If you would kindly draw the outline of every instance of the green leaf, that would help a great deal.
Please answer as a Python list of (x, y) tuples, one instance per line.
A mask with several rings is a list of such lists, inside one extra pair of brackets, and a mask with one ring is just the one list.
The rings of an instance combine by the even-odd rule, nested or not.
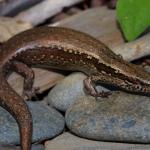
[(124, 34), (125, 38), (129, 41), (134, 40), (136, 38), (144, 31), (150, 26), (150, 0), (118, 0), (117, 5), (117, 17)]

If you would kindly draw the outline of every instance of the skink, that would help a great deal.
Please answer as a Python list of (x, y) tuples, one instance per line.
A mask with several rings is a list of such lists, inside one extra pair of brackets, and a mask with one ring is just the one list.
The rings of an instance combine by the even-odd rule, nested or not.
[(93, 96), (105, 96), (109, 93), (103, 93), (105, 92), (98, 93), (93, 85), (99, 82), (116, 86), (124, 90), (132, 92), (150, 93), (150, 74), (145, 71), (141, 68), (135, 65), (129, 63), (125, 61), (120, 57), (112, 52), (109, 48), (102, 43), (96, 39), (86, 34), (70, 29), (58, 27), (39, 27), (21, 33), (13, 37), (1, 46), (0, 55), (0, 105), (10, 112), (17, 122), (19, 126), (21, 143), (22, 150), (31, 150), (32, 124), (32, 118), (27, 106), (23, 98), (16, 93), (7, 82), (7, 78), (10, 73), (14, 71), (20, 74), (24, 77), (24, 96), (31, 98), (35, 91), (35, 89), (31, 86), (33, 85), (34, 73), (30, 67), (51, 68), (74, 71), (80, 71), (85, 73), (88, 77), (84, 81), (85, 89)]

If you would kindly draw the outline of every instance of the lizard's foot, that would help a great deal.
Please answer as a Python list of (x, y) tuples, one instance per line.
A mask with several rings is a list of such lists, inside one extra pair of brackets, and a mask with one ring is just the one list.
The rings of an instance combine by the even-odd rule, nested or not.
[(107, 98), (108, 96), (112, 94), (111, 92), (101, 91), (102, 92), (98, 92), (95, 97), (103, 97)]
[(84, 80), (84, 82), (85, 88), (88, 94), (95, 97), (107, 97), (112, 94), (110, 93), (112, 92), (103, 92), (105, 91), (98, 92), (90, 77), (88, 77), (88, 78)]
[(35, 87), (30, 90), (24, 90), (22, 96), (25, 100), (31, 100), (32, 96), (33, 97), (36, 99), (38, 99), (37, 95), (39, 92), (39, 87)]

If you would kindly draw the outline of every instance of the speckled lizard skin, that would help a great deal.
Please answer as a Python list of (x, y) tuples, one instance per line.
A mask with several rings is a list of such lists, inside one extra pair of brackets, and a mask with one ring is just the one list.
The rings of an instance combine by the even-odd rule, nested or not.
[(105, 92), (98, 93), (92, 84), (99, 82), (113, 85), (118, 87), (127, 91), (145, 93), (150, 93), (150, 74), (145, 71), (139, 67), (129, 63), (125, 61), (120, 57), (112, 52), (109, 48), (99, 41), (92, 37), (86, 34), (73, 30), (65, 28), (57, 27), (40, 27), (23, 32), (13, 37), (1, 46), (0, 57), (0, 105), (10, 112), (17, 122), (19, 126), (21, 143), (22, 150), (31, 150), (32, 124), (32, 118), (27, 106), (23, 98), (16, 93), (7, 82), (7, 77), (13, 70), (20, 74), (25, 78), (24, 83), (24, 96), (31, 98), (35, 91), (32, 87), (33, 84), (34, 74), (30, 67), (53, 68), (62, 70), (79, 71), (84, 72), (88, 76), (84, 83), (85, 87), (91, 96), (105, 96), (109, 93), (103, 93)]

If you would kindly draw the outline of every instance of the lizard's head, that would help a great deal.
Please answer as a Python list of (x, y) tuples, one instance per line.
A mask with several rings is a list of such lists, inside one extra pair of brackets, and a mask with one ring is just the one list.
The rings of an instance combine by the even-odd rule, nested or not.
[(139, 93), (150, 94), (150, 74), (141, 67), (138, 66), (127, 62), (120, 58), (114, 59), (111, 56), (111, 58), (106, 60), (105, 63), (99, 63), (96, 67), (100, 73), (99, 81), (107, 84), (111, 84), (120, 88), (126, 91)]
[(125, 90), (127, 91), (134, 92), (145, 93), (149, 94), (150, 92), (150, 73), (149, 73), (142, 68), (138, 66), (133, 64), (131, 65), (132, 64), (127, 64), (123, 66), (123, 63), (120, 71), (118, 71), (118, 77), (120, 74), (120, 76), (121, 81), (119, 86), (120, 87)]

